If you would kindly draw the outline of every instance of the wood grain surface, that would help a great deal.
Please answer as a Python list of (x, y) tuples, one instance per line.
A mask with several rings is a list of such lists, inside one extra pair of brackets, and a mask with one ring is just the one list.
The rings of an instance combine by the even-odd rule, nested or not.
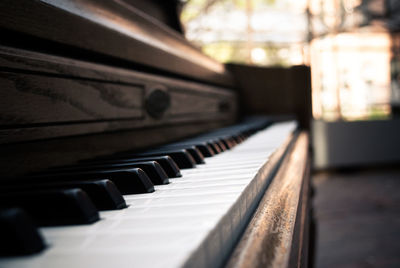
[(230, 268), (261, 267), (302, 267), (301, 252), (301, 246), (307, 247), (303, 243), (304, 234), (301, 230), (305, 228), (305, 221), (302, 220), (303, 207), (303, 193), (308, 193), (308, 188), (303, 188), (309, 183), (308, 172), (309, 167), (308, 146), (308, 135), (303, 132), (299, 136), (292, 148), (288, 153), (260, 203), (255, 214), (229, 260), (226, 266)]
[(0, 94), (0, 101), (1, 109), (0, 124), (3, 126), (12, 125), (33, 124), (84, 121), (119, 120), (136, 119), (143, 117), (143, 107), (142, 101), (144, 97), (144, 88), (131, 86), (121, 85), (104, 82), (95, 82), (86, 80), (61, 78), (38, 75), (20, 74), (0, 72), (0, 83), (2, 87)]
[[(224, 88), (148, 74), (71, 59), (2, 46), (0, 50), (0, 84), (3, 88), (0, 92), (0, 144), (30, 141), (34, 140), (92, 134), (98, 133), (167, 125), (185, 124), (193, 122), (203, 122), (210, 119), (214, 122), (219, 121), (224, 124), (235, 120), (237, 110), (236, 95), (231, 91)], [(162, 88), (170, 98), (170, 104), (159, 118), (152, 117), (145, 108), (146, 99), (155, 88)]]

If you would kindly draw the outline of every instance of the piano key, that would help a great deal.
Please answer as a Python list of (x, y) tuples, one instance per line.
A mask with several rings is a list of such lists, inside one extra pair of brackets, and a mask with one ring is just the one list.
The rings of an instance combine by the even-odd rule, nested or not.
[[(265, 164), (269, 157), (289, 136), (296, 127), (295, 123), (281, 123), (255, 134), (244, 142), (225, 152), (206, 159), (206, 165), (199, 165), (194, 169), (181, 169), (182, 177), (178, 179), (171, 179), (171, 184), (155, 186), (156, 191), (150, 194), (124, 195), (129, 208), (119, 211), (106, 211), (100, 212), (102, 220), (90, 226), (41, 228), (44, 235), (53, 245), (46, 253), (45, 258), (19, 259), (8, 259), (0, 263), (8, 267), (69, 267), (73, 266), (77, 268), (90, 266), (103, 267), (115, 267), (116, 263), (122, 267), (131, 267), (133, 262), (136, 267), (189, 267), (194, 264), (200, 267), (212, 267), (221, 265), (251, 216), (251, 212), (260, 198), (270, 179), (268, 175), (259, 176), (259, 169)], [(155, 255), (158, 261), (153, 261)], [(241, 173), (239, 167), (244, 168)]]
[[(196, 164), (204, 164), (204, 157), (202, 153), (194, 146), (185, 146), (178, 149), (179, 150), (185, 150), (191, 155), (194, 160)], [(154, 153), (163, 152), (167, 154), (168, 154), (168, 152), (174, 151), (174, 149), (166, 148), (168, 149), (162, 148), (150, 150), (146, 151), (146, 153), (151, 153), (156, 152)], [(175, 148), (176, 151), (177, 148)]]
[(143, 170), (147, 175), (153, 183), (155, 185), (169, 184), (169, 180), (168, 176), (160, 165), (155, 161), (148, 161), (146, 162), (137, 162), (132, 164), (131, 166), (135, 168), (139, 168)]
[(223, 149), (221, 146), (220, 141), (214, 138), (206, 137), (207, 138), (201, 137), (196, 137), (198, 138), (194, 138), (183, 142), (189, 143), (187, 142), (194, 143), (192, 142), (196, 143), (200, 142), (201, 143), (205, 143), (213, 150), (214, 154), (222, 153)]
[(151, 157), (129, 158), (112, 158), (114, 159), (98, 158), (85, 160), (80, 162), (81, 165), (89, 164), (94, 165), (112, 164), (116, 167), (120, 167), (123, 168), (129, 166), (133, 163), (148, 161), (154, 161), (158, 163), (163, 169), (165, 171), (169, 178), (181, 177), (180, 169), (171, 157), (167, 156), (155, 156)]
[(80, 188), (86, 192), (89, 196), (95, 205), (99, 210), (109, 210), (122, 209), (127, 207), (124, 199), (120, 192), (116, 186), (112, 181), (105, 179), (107, 180), (87, 181), (82, 181), (75, 183), (76, 182), (67, 183), (62, 186), (68, 187), (72, 186)]
[(238, 144), (234, 138), (232, 137), (234, 136), (230, 136), (226, 138), (227, 141), (231, 147), (232, 148)]
[(236, 144), (239, 144), (245, 141), (247, 137), (243, 134), (239, 134), (237, 135), (233, 135), (233, 139), (238, 143)]
[(144, 171), (138, 168), (131, 169), (109, 170), (92, 171), (70, 172), (61, 173), (53, 174), (50, 173), (33, 175), (25, 179), (24, 183), (28, 181), (43, 182), (68, 181), (89, 180), (108, 179), (112, 181), (117, 187), (119, 191), (123, 194), (130, 194), (149, 193), (154, 192), (154, 186), (150, 179)]
[[(215, 142), (209, 140), (205, 140), (201, 139), (199, 140), (189, 141), (178, 143), (171, 144), (172, 149), (173, 148), (184, 148), (184, 146), (194, 146), (202, 153), (204, 157), (210, 157), (215, 155), (221, 152), (220, 148), (215, 145)], [(169, 145), (164, 148), (170, 148), (170, 146)]]
[(72, 166), (61, 167), (57, 169), (48, 170), (50, 174), (58, 175), (56, 173), (83, 172), (87, 171), (90, 172), (104, 171), (121, 170), (127, 170), (131, 169), (138, 168), (142, 169), (147, 175), (149, 177), (153, 184), (157, 185), (168, 184), (169, 182), (168, 176), (160, 165), (155, 161), (143, 161), (141, 162), (136, 162), (129, 165), (117, 166), (113, 164), (102, 164), (98, 165), (88, 164), (83, 164)]
[(186, 142), (181, 143), (175, 143), (163, 146), (161, 148), (169, 149), (173, 148), (174, 149), (179, 149), (186, 148), (186, 146), (194, 146), (201, 152), (204, 157), (210, 157), (214, 155), (215, 154), (210, 145), (205, 142)]
[(40, 233), (29, 216), (21, 208), (10, 208), (6, 209), (0, 209), (0, 256), (27, 255), (40, 252), (45, 248), (45, 244)]
[(219, 141), (224, 145), (227, 150), (232, 149), (230, 148), (234, 147), (234, 144), (231, 142), (230, 137), (222, 137), (218, 139), (220, 140)]
[(110, 210), (126, 208), (126, 204), (124, 199), (120, 192), (112, 181), (105, 179), (107, 180), (79, 181), (56, 182), (48, 183), (20, 184), (3, 186), (0, 191), (2, 193), (8, 193), (24, 191), (24, 192), (33, 191), (53, 189), (64, 189), (79, 188), (85, 191), (96, 206), (98, 210)]
[(221, 152), (223, 152), (227, 150), (228, 150), (228, 149), (223, 142), (219, 139), (214, 141), (216, 145), (220, 148)]
[(114, 156), (117, 158), (122, 156), (127, 157), (143, 157), (162, 156), (170, 156), (176, 163), (180, 169), (190, 168), (194, 168), (196, 166), (196, 162), (195, 161), (188, 151), (184, 149), (181, 149), (177, 150), (163, 150), (151, 152), (132, 153), (128, 153), (118, 154)]
[(99, 220), (99, 214), (97, 209), (88, 196), (83, 190), (76, 188), (77, 189), (61, 190), (47, 190), (10, 193), (4, 193), (0, 194), (0, 203), (2, 206), (15, 207), (20, 207), (26, 211), (34, 220), (38, 225), (55, 225), (78, 224), (89, 224)]
[(209, 143), (215, 154), (218, 154), (222, 152), (221, 148), (220, 147), (219, 145), (212, 141), (207, 142)]
[(191, 146), (183, 148), (188, 151), (193, 158), (195, 160), (196, 164), (203, 164), (205, 163), (203, 154), (201, 152), (196, 146)]

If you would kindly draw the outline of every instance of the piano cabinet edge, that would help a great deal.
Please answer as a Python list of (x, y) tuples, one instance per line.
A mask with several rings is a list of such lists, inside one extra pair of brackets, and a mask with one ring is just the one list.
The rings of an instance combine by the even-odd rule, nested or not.
[(276, 174), (261, 200), (253, 216), (233, 251), (225, 266), (227, 268), (264, 267), (312, 267), (312, 260), (308, 257), (313, 255), (309, 250), (309, 246), (313, 242), (309, 239), (312, 232), (310, 228), (312, 219), (311, 215), (310, 180), (310, 172), (309, 135), (305, 132), (301, 132), (284, 158)]

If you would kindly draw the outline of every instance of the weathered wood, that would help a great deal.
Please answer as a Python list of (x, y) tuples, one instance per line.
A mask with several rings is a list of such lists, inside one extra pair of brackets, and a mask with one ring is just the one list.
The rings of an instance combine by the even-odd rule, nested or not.
[(313, 220), (312, 217), (312, 207), (311, 184), (311, 165), (310, 154), (307, 158), (307, 163), (305, 168), (297, 213), (296, 220), (290, 252), (288, 267), (313, 267), (312, 265), (313, 263), (312, 254), (314, 254), (313, 249), (311, 245), (314, 242), (309, 240), (313, 239), (312, 235), (311, 225)]
[[(196, 80), (227, 86), (233, 86), (234, 82), (232, 77), (223, 65), (204, 55), (180, 35), (174, 31), (129, 5), (123, 5), (117, 1), (71, 0), (42, 0), (38, 1), (26, 0), (1, 0), (0, 5), (0, 28), (7, 30), (3, 35), (1, 43), (15, 45), (21, 47), (38, 49), (63, 55), (89, 59), (98, 62), (103, 62), (113, 59), (113, 64), (120, 66), (131, 66), (135, 65), (143, 66)], [(40, 38), (40, 45), (36, 45), (31, 37)], [(6, 34), (18, 34), (18, 38), (7, 38)]]
[[(294, 267), (289, 265), (289, 262), (293, 257), (296, 261), (290, 264), (301, 264), (301, 254), (302, 250), (299, 246), (304, 247), (307, 245), (301, 244), (305, 234), (301, 231), (305, 226), (295, 231), (296, 221), (300, 226), (306, 222), (300, 218), (304, 217), (302, 207), (303, 199), (304, 185), (310, 182), (305, 176), (309, 176), (308, 139), (307, 133), (301, 133), (282, 163), (276, 175), (266, 191), (264, 196), (260, 203), (254, 216), (234, 251), (226, 266), (230, 268), (237, 267)], [(297, 235), (300, 237), (293, 237)]]
[[(252, 184), (247, 187), (244, 191), (248, 193), (243, 193), (241, 196), (230, 209), (232, 211), (239, 211), (243, 213), (240, 217), (236, 212), (234, 218), (230, 217), (231, 212), (227, 212), (225, 217), (222, 218), (219, 224), (224, 227), (225, 230), (231, 234), (223, 236), (219, 231), (218, 228), (210, 231), (207, 238), (201, 247), (206, 248), (207, 259), (202, 255), (201, 251), (197, 251), (198, 254), (193, 254), (182, 267), (188, 268), (197, 267), (221, 267), (229, 256), (233, 248), (240, 237), (241, 233), (245, 230), (248, 223), (246, 219), (250, 219), (255, 212), (259, 203), (263, 196), (265, 190), (273, 179), (282, 161), (287, 155), (293, 143), (296, 140), (298, 133), (293, 133), (286, 138), (275, 152), (271, 154), (264, 164), (259, 169), (252, 180)], [(220, 242), (227, 246), (224, 247), (222, 252), (219, 250), (213, 250)], [(230, 228), (235, 231), (231, 233)], [(249, 193), (253, 191), (253, 195)], [(220, 240), (224, 238), (224, 242)], [(252, 196), (255, 198), (248, 198)]]

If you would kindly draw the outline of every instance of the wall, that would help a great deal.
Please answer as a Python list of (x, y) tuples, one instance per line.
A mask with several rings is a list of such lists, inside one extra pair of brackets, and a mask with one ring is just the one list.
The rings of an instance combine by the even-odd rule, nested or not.
[(400, 163), (400, 119), (396, 120), (368, 121), (346, 122), (341, 121), (331, 122), (316, 120), (312, 121), (312, 141), (314, 153), (314, 168), (321, 169), (360, 166), (374, 166), (378, 165)]

